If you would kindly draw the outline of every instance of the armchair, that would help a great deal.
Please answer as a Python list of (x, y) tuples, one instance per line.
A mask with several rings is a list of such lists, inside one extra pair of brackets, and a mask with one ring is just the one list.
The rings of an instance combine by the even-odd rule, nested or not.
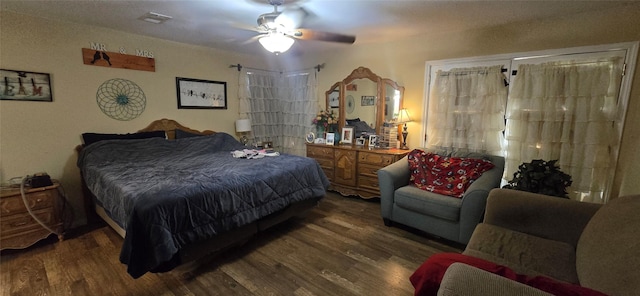
[(467, 188), (462, 198), (451, 197), (423, 190), (418, 188), (410, 183), (410, 172), (407, 156), (396, 162), (378, 171), (381, 205), (381, 215), (386, 226), (390, 226), (397, 222), (458, 243), (467, 244), (476, 226), (482, 219), (488, 194), (491, 189), (499, 187), (503, 173), (505, 161), (503, 157), (477, 153), (461, 152), (452, 152), (430, 149), (422, 149), (422, 150), (444, 156), (476, 158), (489, 160), (494, 164), (493, 168), (485, 172)]
[[(423, 275), (417, 271), (412, 277), (415, 282), (426, 283), (422, 291), (428, 291), (433, 271), (441, 269), (433, 263), (453, 258), (455, 262), (447, 268), (439, 284), (439, 295), (637, 295), (640, 290), (640, 235), (640, 195), (619, 197), (604, 205), (582, 202), (509, 189), (495, 189), (488, 196), (485, 219), (476, 229), (463, 254), (452, 254), (442, 253), (433, 256), (418, 269), (436, 268)], [(417, 292), (420, 287), (416, 287), (416, 295), (426, 295), (430, 293)]]

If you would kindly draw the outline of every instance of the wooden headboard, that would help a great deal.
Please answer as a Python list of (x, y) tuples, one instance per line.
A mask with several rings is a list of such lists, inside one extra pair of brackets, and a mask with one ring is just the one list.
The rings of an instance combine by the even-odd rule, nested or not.
[(194, 134), (208, 135), (215, 134), (215, 131), (208, 130), (200, 131), (196, 130), (186, 127), (175, 121), (170, 119), (162, 119), (154, 121), (145, 128), (138, 131), (139, 132), (157, 131), (161, 130), (165, 131), (168, 139), (175, 139), (175, 130), (179, 129), (186, 132)]

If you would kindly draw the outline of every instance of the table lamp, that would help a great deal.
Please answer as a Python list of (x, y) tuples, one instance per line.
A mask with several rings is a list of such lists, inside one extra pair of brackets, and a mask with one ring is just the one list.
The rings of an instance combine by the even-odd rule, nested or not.
[(408, 110), (405, 108), (401, 109), (400, 109), (398, 118), (397, 123), (402, 124), (404, 124), (403, 131), (402, 130), (403, 140), (401, 149), (402, 149), (406, 150), (410, 148), (406, 145), (406, 140), (408, 135), (407, 128), (407, 122), (410, 122), (411, 120), (409, 116)]
[(242, 144), (246, 146), (249, 141), (248, 137), (247, 137), (246, 133), (251, 131), (251, 123), (250, 119), (239, 119), (235, 121), (235, 128), (236, 132), (241, 134), (240, 141)]

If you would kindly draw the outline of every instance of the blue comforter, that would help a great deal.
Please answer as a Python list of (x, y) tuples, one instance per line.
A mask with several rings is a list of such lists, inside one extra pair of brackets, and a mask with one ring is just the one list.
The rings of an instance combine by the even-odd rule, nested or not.
[(315, 160), (309, 158), (284, 154), (279, 156), (256, 159), (238, 159), (232, 157), (231, 151), (246, 148), (227, 133), (219, 133), (209, 136), (188, 138), (171, 141), (160, 138), (133, 140), (108, 140), (92, 144), (84, 148), (79, 155), (78, 163), (87, 186), (111, 217), (127, 231), (120, 256), (121, 262), (128, 265), (128, 273), (136, 279), (149, 271), (161, 271), (168, 270), (178, 265), (178, 251), (186, 245), (211, 238), (220, 233), (234, 229), (286, 208), (289, 204), (307, 199), (324, 197), (329, 184), (328, 180)]

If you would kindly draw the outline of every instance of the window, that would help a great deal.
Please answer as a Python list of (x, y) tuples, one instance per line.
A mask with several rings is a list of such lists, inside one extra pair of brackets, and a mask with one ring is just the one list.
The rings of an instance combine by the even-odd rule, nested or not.
[[(630, 75), (624, 76), (625, 63), (633, 67), (637, 53), (638, 43), (634, 43), (500, 56), (459, 60), (440, 61), (427, 63), (428, 82), (424, 125), (426, 146), (437, 146), (456, 149), (480, 148), (482, 152), (504, 155), (506, 160), (505, 178), (509, 180), (521, 163), (537, 159), (551, 160), (556, 158), (562, 170), (572, 176), (573, 183), (569, 190), (570, 197), (576, 200), (605, 203), (614, 175), (630, 87)], [(451, 92), (451, 82), (443, 83), (439, 77), (444, 74), (456, 76), (457, 71), (487, 71), (490, 67), (478, 68), (478, 64), (488, 64), (495, 66), (499, 64), (511, 74), (511, 81), (505, 80), (509, 87), (506, 97), (506, 106), (500, 111), (504, 128), (500, 129), (498, 119), (480, 121), (474, 118), (486, 117), (495, 112), (499, 104), (467, 104), (466, 101), (483, 101), (486, 90), (474, 96), (474, 89), (492, 89), (496, 87), (495, 81), (476, 79), (476, 83), (467, 84), (465, 92), (456, 89), (455, 93), (464, 93), (462, 97), (441, 95)], [(484, 145), (491, 139), (498, 139), (504, 135), (503, 147), (496, 152), (493, 145)], [(472, 139), (482, 134), (483, 146), (469, 146), (470, 141), (462, 141), (461, 138)], [(442, 105), (455, 106), (443, 110)], [(446, 140), (448, 135), (453, 135), (451, 140)], [(463, 98), (470, 94), (471, 98)]]

